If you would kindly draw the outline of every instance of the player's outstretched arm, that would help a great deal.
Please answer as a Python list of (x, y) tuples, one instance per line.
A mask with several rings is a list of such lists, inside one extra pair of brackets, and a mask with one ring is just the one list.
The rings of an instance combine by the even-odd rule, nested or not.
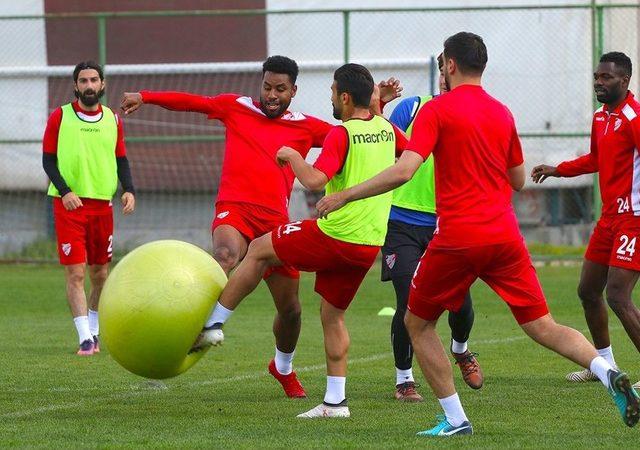
[(125, 115), (135, 112), (143, 104), (142, 95), (138, 92), (125, 92), (122, 99), (121, 104), (121, 108)]
[(329, 181), (325, 173), (308, 164), (297, 150), (289, 147), (283, 146), (278, 152), (276, 156), (278, 164), (282, 166), (290, 164), (295, 175), (304, 187), (312, 191), (321, 191)]
[(325, 217), (331, 212), (339, 209), (347, 203), (353, 201), (378, 195), (392, 190), (409, 181), (424, 161), (423, 157), (419, 154), (410, 150), (405, 150), (395, 164), (381, 172), (377, 175), (363, 182), (348, 189), (322, 198), (316, 205), (320, 217)]
[(538, 165), (533, 168), (531, 173), (531, 177), (534, 183), (541, 183), (549, 177), (560, 177), (556, 166), (544, 165)]
[(226, 104), (222, 98), (224, 95), (213, 97), (207, 97), (189, 93), (168, 91), (148, 91), (144, 90), (139, 92), (130, 92), (124, 93), (121, 103), (121, 108), (125, 115), (133, 112), (140, 108), (143, 104), (151, 104), (159, 106), (172, 111), (185, 111), (202, 113), (210, 116), (210, 118), (219, 118), (223, 113), (221, 112)]

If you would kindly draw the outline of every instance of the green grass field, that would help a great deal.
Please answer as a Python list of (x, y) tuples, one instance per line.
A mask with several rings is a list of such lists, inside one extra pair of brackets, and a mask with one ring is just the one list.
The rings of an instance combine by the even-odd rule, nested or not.
[[(347, 315), (352, 341), (347, 388), (352, 418), (344, 420), (303, 421), (294, 417), (322, 401), (325, 384), (324, 357), (317, 296), (313, 292), (311, 276), (302, 279), (303, 327), (295, 365), (310, 398), (303, 400), (285, 399), (278, 384), (265, 372), (273, 353), (271, 325), (274, 310), (264, 285), (243, 303), (227, 325), (225, 346), (210, 351), (202, 361), (188, 372), (159, 386), (126, 372), (110, 358), (107, 351), (86, 359), (75, 356), (76, 336), (66, 304), (62, 268), (52, 265), (1, 265), (0, 270), (0, 447), (107, 447), (330, 448), (414, 448), (419, 447), (538, 448), (638, 448), (640, 441), (640, 428), (630, 429), (623, 425), (612, 402), (600, 383), (577, 385), (566, 382), (563, 376), (575, 366), (526, 339), (502, 302), (480, 282), (473, 289), (476, 317), (470, 348), (478, 353), (487, 381), (479, 392), (465, 387), (456, 368), (455, 376), (463, 404), (475, 428), (475, 436), (433, 440), (415, 437), (415, 432), (432, 425), (439, 406), (424, 384), (421, 390), (427, 400), (421, 404), (398, 404), (393, 398), (395, 376), (389, 341), (390, 317), (377, 317), (377, 310), (395, 303), (390, 284), (378, 282), (378, 269), (372, 270)], [(545, 267), (538, 269), (555, 318), (585, 332), (586, 326), (575, 292), (580, 267)], [(629, 372), (634, 383), (640, 376), (639, 358), (616, 318), (611, 318), (612, 338), (618, 364)], [(445, 320), (441, 332), (448, 341)]]

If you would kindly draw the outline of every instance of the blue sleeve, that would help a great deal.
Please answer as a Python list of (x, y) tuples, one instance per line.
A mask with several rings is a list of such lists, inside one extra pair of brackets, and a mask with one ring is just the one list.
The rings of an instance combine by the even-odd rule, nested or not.
[(409, 126), (411, 122), (412, 117), (412, 113), (416, 103), (420, 104), (419, 103), (420, 99), (416, 95), (402, 100), (394, 109), (390, 117), (390, 122), (391, 122), (403, 131), (406, 131)]

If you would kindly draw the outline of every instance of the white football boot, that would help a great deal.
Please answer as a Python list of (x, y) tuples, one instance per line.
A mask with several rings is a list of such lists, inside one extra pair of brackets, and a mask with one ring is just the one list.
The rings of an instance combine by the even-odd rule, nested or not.
[(200, 351), (207, 347), (214, 346), (218, 346), (222, 344), (224, 340), (224, 334), (219, 324), (214, 324), (214, 326), (210, 328), (204, 328), (198, 336), (194, 344), (190, 350), (190, 353)]
[(566, 375), (565, 379), (572, 382), (581, 383), (593, 381), (599, 381), (599, 379), (590, 369), (585, 369), (580, 371), (572, 372)]
[(310, 410), (304, 413), (297, 415), (297, 418), (303, 418), (307, 419), (312, 418), (346, 418), (350, 417), (350, 412), (348, 406), (332, 406), (322, 403)]

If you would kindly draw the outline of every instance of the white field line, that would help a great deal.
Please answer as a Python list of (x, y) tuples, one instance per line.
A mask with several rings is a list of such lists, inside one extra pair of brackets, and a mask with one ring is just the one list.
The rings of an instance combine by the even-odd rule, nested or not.
[[(200, 381), (173, 384), (166, 386), (161, 382), (155, 385), (150, 381), (147, 388), (140, 383), (128, 386), (119, 393), (109, 395), (99, 398), (87, 399), (70, 403), (54, 404), (41, 407), (1, 414), (0, 419), (14, 419), (53, 411), (76, 408), (88, 402), (104, 399), (112, 399), (132, 397), (146, 393), (152, 393), (168, 389), (214, 385), (259, 379), (268, 376), (267, 371), (263, 370), (236, 376)], [(517, 336), (484, 340), (471, 340), (470, 345), (487, 345), (500, 344), (529, 339), (524, 333)], [(349, 365), (367, 363), (392, 357), (392, 352), (386, 352), (349, 360)], [(99, 387), (78, 388), (52, 387), (44, 392), (76, 392), (103, 389)], [(317, 371), (325, 368), (325, 364), (318, 364), (296, 368), (296, 372), (300, 373)], [(3, 393), (20, 393), (37, 391), (33, 389), (0, 390)], [(611, 331), (621, 327), (610, 327)]]

